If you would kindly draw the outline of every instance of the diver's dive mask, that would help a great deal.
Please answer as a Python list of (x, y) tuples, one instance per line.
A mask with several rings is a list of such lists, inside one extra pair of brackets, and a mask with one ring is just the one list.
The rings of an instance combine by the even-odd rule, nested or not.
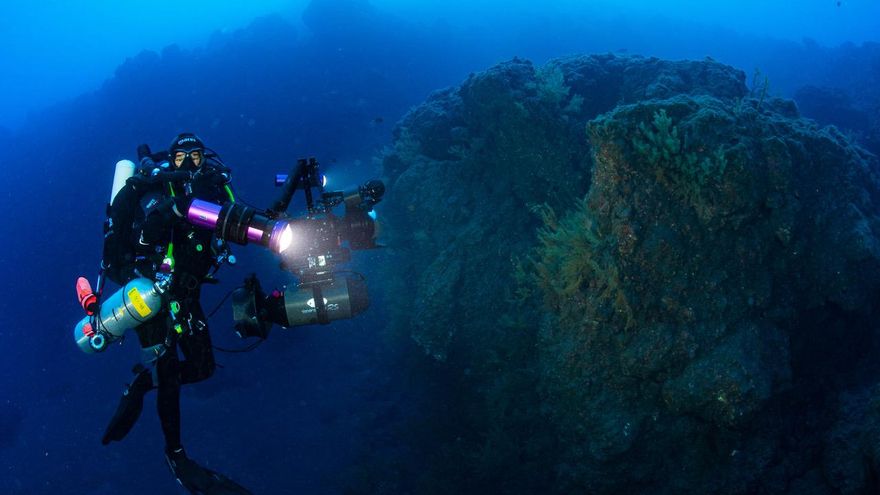
[(205, 160), (205, 147), (202, 141), (193, 133), (181, 133), (175, 139), (169, 147), (169, 161), (174, 165), (175, 169), (189, 171), (193, 172), (199, 170)]
[(204, 150), (200, 149), (194, 149), (188, 151), (180, 150), (174, 151), (171, 157), (176, 169), (191, 170), (198, 170), (201, 166), (204, 160)]

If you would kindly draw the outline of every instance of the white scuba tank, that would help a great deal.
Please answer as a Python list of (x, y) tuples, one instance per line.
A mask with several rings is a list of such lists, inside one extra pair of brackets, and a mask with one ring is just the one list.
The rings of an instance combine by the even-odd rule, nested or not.
[(114, 338), (121, 337), (127, 330), (132, 329), (153, 318), (162, 309), (162, 294), (165, 289), (148, 278), (137, 278), (130, 281), (103, 302), (95, 323), (98, 328), (92, 328), (89, 315), (85, 317), (74, 327), (74, 338), (77, 344), (83, 352), (92, 353), (103, 351), (108, 343), (104, 335), (108, 334)]
[(136, 166), (131, 160), (120, 160), (116, 164), (111, 192), (110, 205), (119, 191), (125, 184), (127, 180), (135, 174)]

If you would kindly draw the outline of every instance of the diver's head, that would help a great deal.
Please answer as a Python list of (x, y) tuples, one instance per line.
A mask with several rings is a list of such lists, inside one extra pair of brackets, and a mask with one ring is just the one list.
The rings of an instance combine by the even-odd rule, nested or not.
[(205, 147), (202, 141), (193, 133), (181, 133), (173, 141), (169, 149), (169, 158), (175, 169), (195, 171), (201, 167), (205, 159)]

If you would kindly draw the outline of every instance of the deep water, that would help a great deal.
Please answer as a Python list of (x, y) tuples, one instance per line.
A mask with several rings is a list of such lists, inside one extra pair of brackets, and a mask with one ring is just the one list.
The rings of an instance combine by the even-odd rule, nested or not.
[[(277, 196), (272, 174), (288, 172), (298, 157), (316, 156), (329, 177), (328, 189), (351, 188), (374, 176), (386, 179), (390, 192), (377, 214), (392, 216), (385, 249), (356, 253), (349, 268), (367, 275), (372, 302), (368, 312), (350, 321), (285, 330), (275, 327), (267, 341), (248, 354), (216, 353), (220, 367), (210, 380), (182, 389), (183, 441), (191, 457), (233, 477), (256, 493), (451, 493), (618, 492), (626, 459), (609, 469), (609, 484), (590, 485), (596, 464), (578, 464), (578, 454), (612, 465), (616, 445), (599, 454), (576, 443), (593, 434), (557, 435), (549, 429), (578, 428), (574, 417), (598, 417), (602, 403), (579, 404), (567, 394), (567, 374), (540, 375), (553, 360), (547, 357), (547, 321), (528, 312), (508, 312), (515, 288), (493, 286), (514, 280), (512, 253), (526, 253), (539, 244), (540, 217), (527, 209), (547, 202), (564, 216), (590, 189), (596, 130), (587, 143), (587, 121), (600, 117), (637, 135), (639, 110), (617, 107), (655, 99), (647, 123), (656, 108), (679, 109), (676, 124), (704, 107), (720, 114), (736, 106), (738, 125), (752, 117), (755, 129), (827, 139), (809, 150), (846, 150), (847, 161), (869, 164), (864, 177), (876, 177), (876, 154), (880, 153), (880, 44), (869, 43), (833, 45), (762, 37), (690, 23), (634, 16), (621, 21), (562, 18), (548, 10), (545, 25), (507, 20), (488, 31), (485, 19), (448, 19), (429, 24), (393, 15), (362, 1), (314, 0), (305, 10), (298, 28), (280, 16), (262, 17), (240, 30), (215, 34), (199, 48), (134, 52), (99, 89), (33, 113), (18, 129), (0, 128), (0, 197), (3, 281), (0, 285), (0, 337), (5, 343), (0, 364), (0, 494), (131, 494), (178, 493), (162, 457), (163, 440), (151, 392), (138, 425), (123, 442), (101, 447), (100, 438), (139, 354), (135, 337), (97, 356), (84, 355), (72, 344), (71, 329), (81, 316), (72, 290), (77, 276), (95, 277), (101, 249), (101, 227), (115, 163), (144, 142), (160, 150), (180, 131), (195, 131), (231, 166), (239, 195), (255, 206), (268, 206)], [(737, 409), (765, 411), (771, 419), (742, 426), (751, 431), (792, 431), (791, 445), (776, 450), (755, 433), (744, 447), (732, 440), (741, 424), (730, 420), (707, 441), (716, 452), (809, 452), (791, 463), (803, 471), (785, 474), (786, 461), (750, 460), (731, 472), (744, 477), (699, 485), (724, 492), (756, 490), (767, 493), (864, 493), (877, 487), (877, 458), (866, 457), (864, 473), (834, 457), (850, 451), (827, 449), (806, 429), (820, 429), (829, 443), (878, 432), (869, 385), (877, 383), (863, 353), (878, 346), (872, 283), (851, 283), (809, 315), (794, 315), (779, 328), (809, 328), (812, 333), (790, 347), (796, 384), (815, 380), (816, 415), (781, 416), (778, 397), (767, 392), (788, 373), (770, 358), (749, 363), (758, 383), (742, 402), (720, 411), (667, 398), (669, 430), (652, 432), (659, 448), (681, 428), (691, 433)], [(291, 282), (271, 254), (255, 246), (237, 247), (238, 265), (220, 270), (221, 285), (205, 288), (202, 306), (210, 310), (252, 271), (271, 289)], [(210, 321), (215, 344), (229, 349), (247, 345), (233, 335), (228, 303)], [(524, 149), (540, 136), (542, 169), (526, 168), (522, 155), (500, 153), (519, 135)], [(577, 54), (604, 54), (611, 62), (578, 72)], [(652, 72), (666, 62), (637, 56), (696, 60), (705, 64)], [(867, 208), (859, 242), (877, 243), (871, 211)], [(688, 490), (640, 474), (644, 490)], [(838, 352), (824, 353), (826, 325), (840, 335)], [(549, 59), (576, 55), (559, 73), (540, 69)], [(874, 273), (874, 256), (857, 252), (863, 273)], [(503, 333), (519, 317), (533, 328), (515, 335)], [(609, 410), (642, 415), (607, 397)], [(689, 465), (692, 480), (712, 471), (710, 467)], [(651, 445), (634, 448), (635, 458), (657, 454)], [(785, 224), (761, 227), (786, 240)], [(759, 483), (770, 464), (776, 486)], [(749, 347), (749, 332), (730, 355)], [(596, 373), (614, 381), (613, 365)], [(504, 174), (538, 174), (522, 182)], [(520, 123), (517, 103), (532, 113)], [(427, 273), (432, 284), (411, 287)], [(550, 427), (533, 426), (535, 412)], [(865, 193), (864, 204), (877, 205), (872, 193)], [(668, 103), (681, 93), (694, 100)], [(488, 396), (498, 408), (481, 408)]]

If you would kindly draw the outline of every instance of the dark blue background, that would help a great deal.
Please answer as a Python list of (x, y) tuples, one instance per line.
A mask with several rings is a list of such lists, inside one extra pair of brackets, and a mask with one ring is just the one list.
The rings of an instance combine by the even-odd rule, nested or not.
[[(172, 493), (175, 487), (162, 458), (163, 440), (150, 394), (141, 420), (126, 441), (102, 448), (99, 439), (139, 353), (133, 338), (99, 356), (85, 356), (72, 344), (71, 329), (81, 316), (74, 299), (73, 281), (82, 274), (94, 279), (101, 248), (101, 224), (116, 160), (132, 157), (136, 146), (145, 142), (162, 149), (180, 131), (196, 131), (232, 167), (240, 196), (255, 205), (267, 205), (277, 196), (271, 179), (303, 156), (318, 156), (331, 180), (329, 188), (348, 188), (382, 173), (377, 158), (391, 139), (392, 124), (433, 90), (459, 82), (469, 74), (516, 55), (541, 63), (550, 57), (579, 52), (622, 51), (675, 58), (710, 56), (750, 72), (756, 67), (769, 76), (774, 94), (789, 95), (806, 83), (847, 86), (861, 66), (832, 69), (824, 62), (840, 53), (811, 42), (776, 41), (665, 20), (662, 26), (640, 17), (614, 24), (549, 16), (541, 26), (519, 21), (482, 29), (476, 19), (420, 24), (386, 14), (361, 2), (312, 2), (299, 29), (280, 17), (263, 17), (241, 31), (215, 34), (203, 47), (192, 50), (171, 46), (159, 52), (143, 52), (128, 59), (100, 89), (33, 114), (20, 128), (0, 131), (0, 236), (1, 240), (0, 329), (0, 492), (23, 494)], [(380, 427), (385, 413), (406, 409), (407, 395), (431, 392), (388, 388), (398, 372), (387, 358), (388, 338), (382, 333), (384, 317), (393, 301), (382, 300), (382, 281), (371, 275), (383, 260), (382, 250), (357, 254), (351, 268), (367, 274), (374, 302), (368, 314), (328, 326), (273, 331), (269, 341), (249, 354), (217, 355), (222, 367), (210, 381), (184, 388), (182, 401), (184, 443), (194, 458), (237, 479), (257, 493), (336, 493), (355, 456), (363, 451), (363, 434)], [(267, 287), (289, 283), (270, 253), (250, 245), (237, 250), (239, 265), (221, 271), (222, 285), (205, 289), (204, 306), (209, 309), (251, 272), (258, 272)], [(229, 348), (243, 344), (233, 335), (227, 306), (211, 320), (215, 343)], [(391, 438), (386, 445), (369, 445), (373, 456), (400, 447)]]

